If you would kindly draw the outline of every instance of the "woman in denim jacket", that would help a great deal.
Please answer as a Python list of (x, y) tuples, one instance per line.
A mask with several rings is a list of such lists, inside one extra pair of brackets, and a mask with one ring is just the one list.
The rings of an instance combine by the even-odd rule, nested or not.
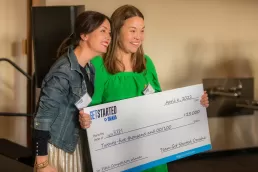
[(91, 58), (106, 52), (110, 41), (110, 21), (108, 17), (100, 13), (92, 11), (86, 11), (79, 15), (76, 20), (73, 34), (63, 42), (59, 49), (59, 53), (61, 56), (52, 67), (44, 79), (42, 84), (38, 107), (34, 123), (35, 155), (36, 153), (35, 166), (35, 171), (40, 172), (83, 172), (82, 155), (80, 143), (81, 140), (79, 136), (80, 126), (78, 116), (78, 110), (75, 104), (84, 96), (87, 95), (92, 96), (93, 92), (94, 69), (90, 63)]

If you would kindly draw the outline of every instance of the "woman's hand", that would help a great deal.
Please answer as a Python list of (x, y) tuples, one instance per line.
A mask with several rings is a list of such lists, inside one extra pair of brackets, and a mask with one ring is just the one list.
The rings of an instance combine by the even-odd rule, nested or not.
[(91, 121), (90, 115), (85, 113), (84, 112), (82, 109), (79, 113), (79, 121), (82, 128), (85, 129), (90, 127)]
[(201, 98), (200, 102), (202, 105), (203, 106), (207, 108), (209, 105), (208, 95), (206, 91), (204, 91), (204, 93)]
[[(48, 163), (46, 167), (38, 169), (37, 168), (36, 166), (38, 165), (35, 164), (35, 167), (33, 167), (37, 169), (35, 170), (37, 172), (57, 172), (57, 169), (56, 169), (50, 165)], [(36, 162), (38, 164), (44, 163), (44, 162), (48, 161), (48, 157), (47, 155), (45, 156), (36, 156)]]

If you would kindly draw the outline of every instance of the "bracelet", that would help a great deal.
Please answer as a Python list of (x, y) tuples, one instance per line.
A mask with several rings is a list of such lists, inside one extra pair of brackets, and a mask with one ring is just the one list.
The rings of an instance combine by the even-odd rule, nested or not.
[(49, 164), (47, 159), (45, 162), (37, 164), (35, 161), (35, 164), (37, 169), (41, 169), (47, 167)]

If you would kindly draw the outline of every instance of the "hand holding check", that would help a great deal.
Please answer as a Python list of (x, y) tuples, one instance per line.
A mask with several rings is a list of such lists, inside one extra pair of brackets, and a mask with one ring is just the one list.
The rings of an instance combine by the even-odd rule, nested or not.
[(83, 110), (80, 110), (79, 115), (79, 121), (82, 128), (85, 129), (90, 127), (91, 121), (90, 115), (85, 113)]

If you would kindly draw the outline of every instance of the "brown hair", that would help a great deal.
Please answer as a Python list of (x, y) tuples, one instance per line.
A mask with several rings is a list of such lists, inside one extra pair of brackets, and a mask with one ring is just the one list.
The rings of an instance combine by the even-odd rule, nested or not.
[(109, 17), (101, 13), (94, 11), (86, 11), (77, 16), (75, 23), (74, 30), (75, 31), (71, 35), (62, 42), (58, 49), (57, 56), (58, 57), (59, 57), (65, 53), (66, 53), (70, 45), (73, 45), (74, 47), (78, 46), (81, 39), (81, 34), (88, 34), (92, 32), (98, 28), (106, 19), (111, 23)]
[[(107, 53), (103, 56), (104, 62), (104, 64), (106, 68), (109, 73), (114, 74), (121, 71), (119, 69), (119, 65), (120, 65), (124, 68), (125, 68), (121, 61), (120, 62), (115, 53), (116, 53), (117, 49), (120, 45), (120, 31), (125, 21), (126, 20), (132, 17), (138, 16), (144, 19), (144, 17), (140, 10), (135, 7), (131, 5), (124, 5), (115, 10), (111, 17), (112, 39), (107, 51)], [(146, 65), (145, 61), (143, 48), (142, 45), (138, 48), (137, 52), (132, 54), (133, 70), (135, 72), (141, 72), (146, 69)]]

